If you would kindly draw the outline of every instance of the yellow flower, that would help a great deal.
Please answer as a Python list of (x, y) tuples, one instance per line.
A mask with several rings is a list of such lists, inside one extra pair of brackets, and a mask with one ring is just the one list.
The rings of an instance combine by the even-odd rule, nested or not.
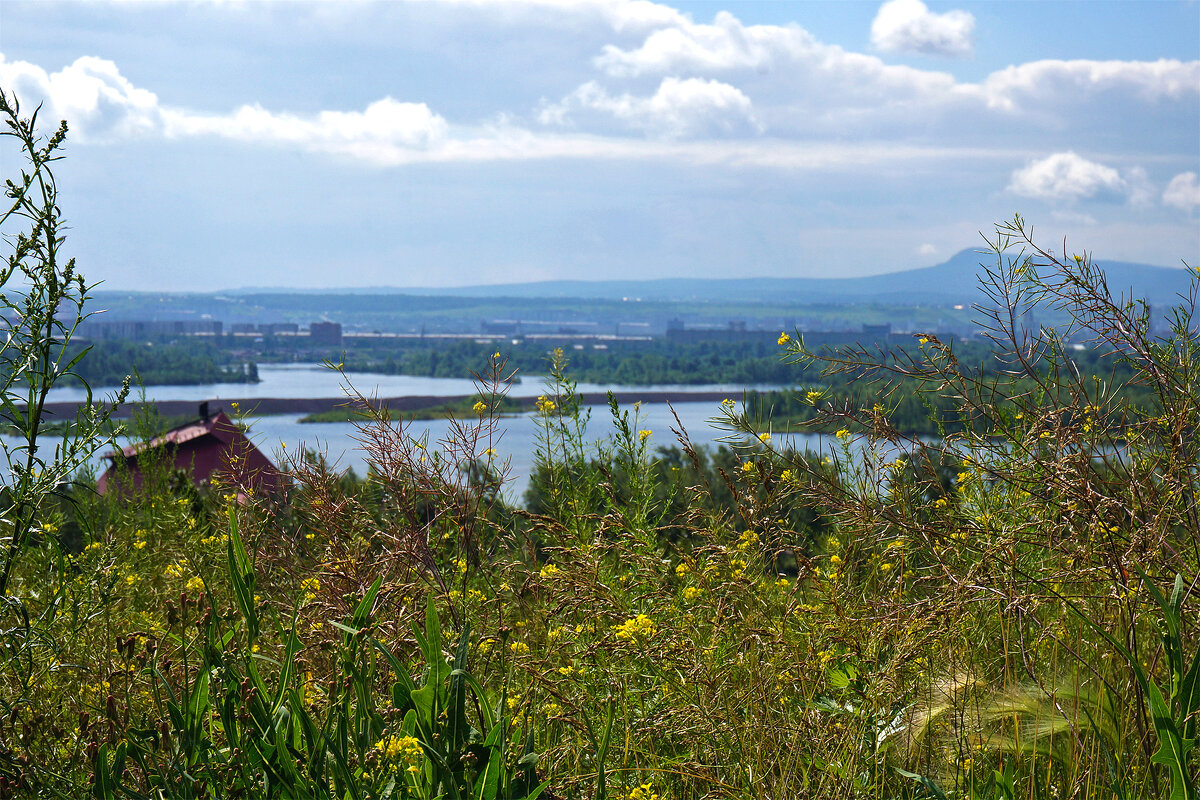
[(685, 562), (680, 562), (675, 569), (675, 574), (681, 578), (687, 575), (691, 570), (690, 566)]
[(637, 638), (652, 638), (657, 632), (656, 624), (650, 617), (644, 614), (639, 614), (625, 622), (611, 627), (618, 639), (631, 640)]
[(321, 585), (319, 579), (315, 577), (311, 577), (303, 580), (301, 583), (300, 588), (306, 591), (316, 591), (320, 589)]
[(640, 440), (644, 441), (652, 435), (652, 430), (643, 430), (638, 433)]
[(495, 456), (496, 452), (494, 448), (489, 448), (484, 451), (483, 455), (490, 458)]
[(822, 398), (823, 393), (818, 390), (810, 390), (806, 392), (805, 399), (810, 404), (814, 404)]
[(483, 414), (487, 409), (487, 405), (481, 400), (479, 400), (473, 405), (473, 409), (474, 413), (479, 414)]
[(144, 540), (141, 540), (134, 542), (133, 547), (137, 550), (142, 550), (147, 546), (147, 542)]
[(791, 337), (785, 332), (781, 332), (777, 342), (779, 346), (785, 346), (791, 341)]
[(202, 579), (198, 577), (192, 577), (186, 583), (185, 587), (188, 592), (200, 592), (206, 587)]
[(652, 783), (647, 783), (636, 787), (626, 796), (626, 800), (661, 800), (661, 796), (657, 793), (652, 791)]
[(509, 646), (510, 651), (515, 655), (529, 654), (530, 650), (529, 645), (521, 641), (514, 641)]
[(750, 461), (747, 461), (742, 464), (741, 468), (744, 473), (751, 473), (754, 469), (754, 463)]
[(724, 398), (721, 403), (723, 406), (731, 408), (736, 405), (736, 401), (730, 398)]
[(923, 345), (928, 343), (929, 339), (926, 337), (921, 337), (919, 340), (919, 344)]
[(417, 762), (424, 756), (419, 740), (412, 736), (396, 736), (392, 735), (384, 738), (377, 743), (376, 749), (384, 755), (388, 760), (396, 760), (400, 759), (410, 762)]
[(851, 434), (849, 430), (844, 427), (836, 432), (835, 436), (840, 440), (847, 440), (851, 438)]
[(552, 412), (556, 409), (556, 405), (554, 401), (548, 399), (544, 396), (539, 396), (535, 404), (536, 409), (539, 413), (548, 414)]
[(544, 579), (550, 578), (559, 572), (557, 566), (551, 563), (547, 563), (539, 570), (539, 576)]
[(685, 601), (689, 602), (693, 602), (698, 599), (703, 595), (703, 590), (694, 586), (689, 586), (684, 588), (682, 595)]
[(769, 433), (764, 432), (759, 434), (758, 438), (761, 443), (766, 444), (770, 442), (771, 438)]

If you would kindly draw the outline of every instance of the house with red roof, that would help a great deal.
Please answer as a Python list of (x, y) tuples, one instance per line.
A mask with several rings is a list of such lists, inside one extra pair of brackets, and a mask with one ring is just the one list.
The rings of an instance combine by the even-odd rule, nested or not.
[(217, 478), (225, 485), (259, 493), (275, 493), (283, 487), (283, 477), (277, 468), (249, 439), (242, 430), (222, 411), (210, 414), (207, 402), (200, 404), (200, 419), (172, 429), (146, 443), (134, 444), (104, 455), (111, 463), (98, 482), (97, 489), (100, 494), (129, 488), (140, 489), (144, 480), (143, 470), (151, 459), (158, 463), (163, 459), (174, 469), (188, 473), (196, 485), (204, 485)]

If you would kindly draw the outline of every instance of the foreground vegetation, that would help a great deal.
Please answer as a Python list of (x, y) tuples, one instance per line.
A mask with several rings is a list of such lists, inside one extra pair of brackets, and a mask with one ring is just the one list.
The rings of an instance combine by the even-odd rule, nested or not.
[[(10, 322), (7, 368), (28, 378), (5, 388), (5, 410), (27, 438), (7, 453), (12, 477), (3, 497), (4, 560), (0, 570), (0, 797), (309, 798), (994, 798), (1195, 798), (1200, 681), (1199, 348), (1193, 312), (1196, 281), (1168, 341), (1149, 338), (1143, 308), (1112, 300), (1089, 260), (1038, 251), (1020, 218), (997, 231), (990, 305), (980, 309), (1008, 365), (982, 373), (931, 337), (909, 358), (875, 362), (859, 351), (817, 358), (790, 336), (781, 337), (784, 356), (818, 371), (811, 425), (836, 428), (842, 452), (823, 459), (778, 449), (768, 421), (732, 402), (721, 407), (733, 448), (711, 456), (696, 450), (680, 430), (679, 450), (656, 457), (634, 410), (612, 406), (613, 436), (599, 451), (583, 443), (584, 414), (562, 358), (538, 407), (541, 435), (528, 509), (501, 504), (498, 400), (453, 423), (444, 441), (416, 440), (378, 409), (360, 427), (372, 470), (358, 482), (302, 456), (289, 465), (290, 489), (270, 498), (220, 480), (204, 488), (151, 464), (141, 493), (119, 498), (64, 487), (62, 474), (103, 442), (95, 416), (83, 416), (55, 455), (39, 444), (38, 391), (77, 366), (63, 358), (72, 325), (53, 322), (69, 286), (81, 312), (88, 289), (57, 260), (56, 203), (41, 203), (35, 190), (53, 152), (13, 115), (33, 163), (25, 188), (9, 188), (33, 232), (14, 256), (36, 301)], [(1073, 370), (1062, 341), (1082, 330), (1116, 353), (1147, 392), (1138, 404), (1107, 379)], [(899, 434), (889, 415), (910, 393), (925, 400), (936, 425), (947, 404), (959, 424), (932, 443)], [(1078, 330), (1024, 332), (1007, 310), (1042, 302), (1071, 315)], [(827, 389), (844, 373), (877, 382), (867, 404)], [(511, 369), (495, 356), (482, 371), (481, 395), (498, 398)], [(29, 386), (29, 415), (11, 401), (15, 385)]]

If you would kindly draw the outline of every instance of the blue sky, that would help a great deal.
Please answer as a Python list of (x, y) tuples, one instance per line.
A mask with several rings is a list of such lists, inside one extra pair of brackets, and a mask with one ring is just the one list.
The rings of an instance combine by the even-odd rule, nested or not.
[[(1106, 2), (650, 2), (646, 0), (98, 0), (75, 2), (5, 0), (0, 11), (0, 87), (72, 125), (67, 158), (59, 167), (64, 209), (73, 227), (68, 245), (88, 277), (115, 289), (184, 290), (248, 287), (437, 286), (557, 279), (765, 276), (856, 276), (936, 263), (980, 241), (979, 232), (1019, 211), (1036, 226), (1041, 240), (1109, 258), (1169, 265), (1200, 262), (1200, 4), (1173, 0)], [(5, 176), (19, 166), (8, 145), (0, 150)]]

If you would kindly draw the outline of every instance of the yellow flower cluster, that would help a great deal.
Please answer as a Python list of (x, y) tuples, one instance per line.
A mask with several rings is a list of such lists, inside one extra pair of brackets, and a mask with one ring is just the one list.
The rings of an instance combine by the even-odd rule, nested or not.
[(653, 791), (651, 782), (636, 787), (626, 796), (626, 800), (662, 800), (661, 795)]
[(554, 401), (548, 399), (544, 396), (539, 396), (535, 404), (535, 408), (539, 413), (548, 414), (554, 412), (557, 407)]
[(386, 758), (393, 761), (398, 760), (409, 762), (408, 771), (413, 772), (418, 770), (418, 765), (423, 757), (423, 752), (419, 740), (410, 735), (400, 736), (391, 735), (384, 738), (377, 743), (376, 748)]
[(474, 413), (478, 414), (482, 414), (487, 410), (487, 406), (481, 399), (474, 404), (472, 408)]
[(640, 441), (644, 441), (652, 435), (652, 430), (643, 430), (638, 433)]
[(657, 632), (657, 626), (651, 618), (643, 613), (636, 616), (618, 625), (611, 626), (617, 638), (625, 640), (632, 640), (636, 638), (652, 638)]
[(791, 341), (791, 337), (785, 332), (781, 332), (781, 333), (777, 341), (779, 346), (785, 346)]

